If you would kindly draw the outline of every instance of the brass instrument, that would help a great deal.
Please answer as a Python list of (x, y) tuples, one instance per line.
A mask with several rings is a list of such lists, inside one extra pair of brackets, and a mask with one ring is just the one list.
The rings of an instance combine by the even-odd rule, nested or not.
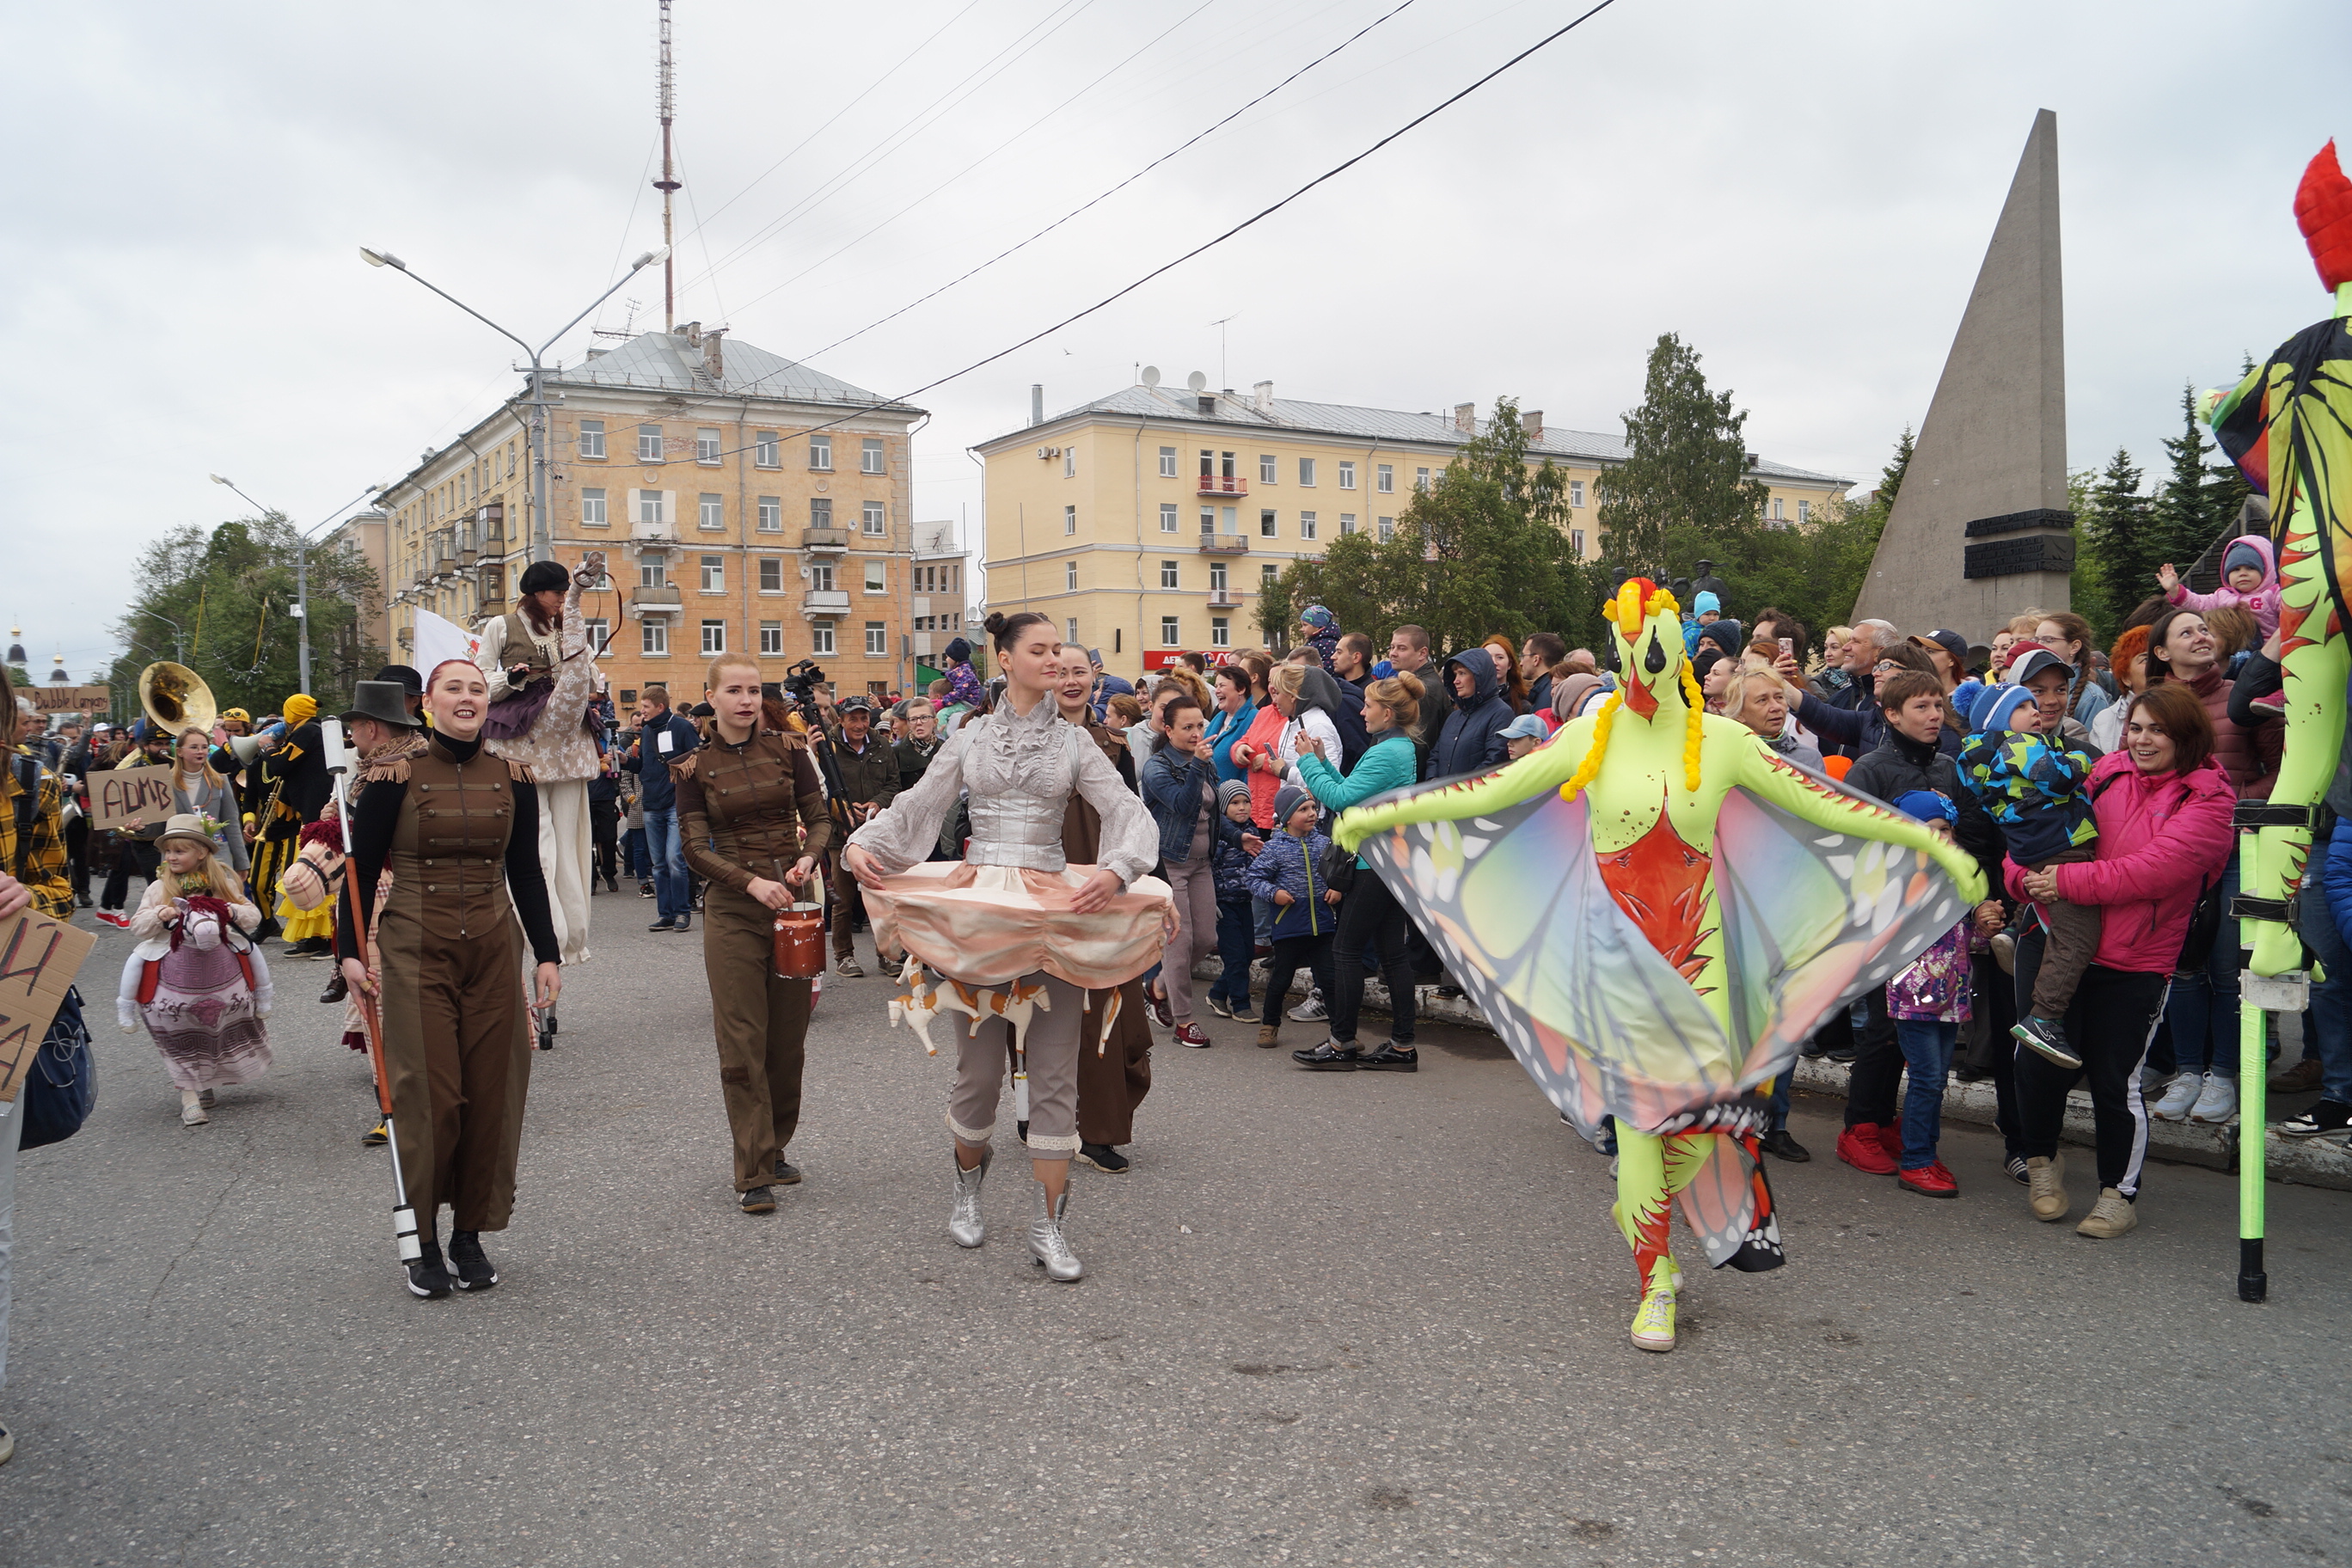
[[(137, 682), (142, 709), (152, 725), (175, 738), (191, 728), (211, 733), (217, 721), (217, 705), (205, 682), (190, 668), (170, 661), (157, 661), (143, 668)], [(250, 766), (261, 753), (258, 736), (231, 737), (226, 744), (242, 766)]]

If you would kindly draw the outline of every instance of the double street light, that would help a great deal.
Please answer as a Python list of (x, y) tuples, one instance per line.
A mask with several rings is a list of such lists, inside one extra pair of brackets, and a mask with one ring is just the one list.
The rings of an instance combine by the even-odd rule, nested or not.
[(543, 353), (646, 268), (666, 259), (670, 253), (667, 246), (640, 255), (619, 279), (534, 351), (520, 337), (415, 273), (405, 262), (387, 251), (361, 247), (361, 258), (372, 267), (394, 268), (517, 344), (529, 356), (532, 417), (529, 434), (532, 470), (532, 503), (531, 557), (535, 562), (553, 559), (548, 521), (548, 479), (547, 405), (544, 395)]
[[(306, 694), (311, 690), (311, 667), (307, 592), (307, 549), (314, 534), (341, 521), (352, 506), (383, 488), (381, 484), (370, 486), (335, 510), (325, 520), (307, 530), (297, 530), (297, 598), (293, 612), (299, 623), (298, 662), (298, 688)], [(208, 475), (213, 482), (229, 489), (266, 518), (273, 510), (263, 506), (221, 474)]]

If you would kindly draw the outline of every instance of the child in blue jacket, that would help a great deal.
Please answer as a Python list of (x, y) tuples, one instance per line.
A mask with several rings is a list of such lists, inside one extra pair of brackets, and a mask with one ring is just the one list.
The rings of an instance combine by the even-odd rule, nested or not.
[(1277, 1044), (1283, 1007), (1297, 968), (1306, 964), (1327, 996), (1333, 993), (1332, 939), (1340, 895), (1324, 885), (1319, 865), (1329, 840), (1317, 829), (1320, 808), (1307, 790), (1290, 784), (1276, 794), (1274, 816), (1279, 831), (1251, 865), (1247, 879), (1253, 895), (1276, 905), (1267, 985), (1257, 1044), (1267, 1049)]
[[(1208, 993), (1207, 1005), (1213, 1012), (1228, 1018), (1246, 1017), (1250, 1008), (1251, 963), (1255, 953), (1255, 932), (1250, 873), (1252, 859), (1244, 849), (1221, 838), (1213, 847), (1212, 867), (1217, 912), (1217, 948), (1223, 970)], [(1218, 803), (1224, 816), (1246, 831), (1252, 831), (1249, 785), (1238, 777), (1219, 785)]]

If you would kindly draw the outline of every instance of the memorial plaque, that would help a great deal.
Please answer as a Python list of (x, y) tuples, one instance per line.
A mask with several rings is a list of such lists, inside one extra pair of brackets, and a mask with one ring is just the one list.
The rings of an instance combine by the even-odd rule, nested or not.
[(1964, 576), (1969, 579), (1995, 578), (2041, 573), (2071, 574), (2075, 562), (2075, 542), (2072, 535), (2039, 535), (1969, 545), (1965, 547)]
[(2036, 509), (1969, 521), (1965, 526), (1965, 537), (1978, 538), (2033, 530), (2072, 530), (2075, 515), (2067, 510)]

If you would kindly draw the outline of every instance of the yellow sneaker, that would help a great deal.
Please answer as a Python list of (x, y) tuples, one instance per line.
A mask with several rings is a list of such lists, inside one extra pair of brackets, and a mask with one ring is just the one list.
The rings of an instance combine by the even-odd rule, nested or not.
[(388, 1142), (388, 1133), (385, 1121), (381, 1118), (372, 1130), (362, 1136), (363, 1146), (383, 1146)]
[(1654, 1284), (1644, 1295), (1631, 1329), (1631, 1340), (1635, 1348), (1653, 1352), (1666, 1352), (1674, 1349), (1676, 1342), (1675, 1321), (1675, 1292), (1669, 1283)]

